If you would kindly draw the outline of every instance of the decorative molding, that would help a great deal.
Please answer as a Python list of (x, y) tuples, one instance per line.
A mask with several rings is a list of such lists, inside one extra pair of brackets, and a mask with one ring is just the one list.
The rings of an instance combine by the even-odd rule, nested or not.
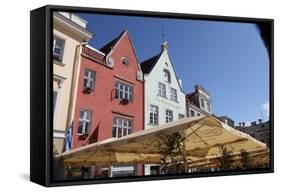
[(59, 75), (54, 74), (53, 77), (53, 78), (58, 84), (58, 88), (61, 88), (62, 87), (62, 83), (66, 80), (66, 78)]

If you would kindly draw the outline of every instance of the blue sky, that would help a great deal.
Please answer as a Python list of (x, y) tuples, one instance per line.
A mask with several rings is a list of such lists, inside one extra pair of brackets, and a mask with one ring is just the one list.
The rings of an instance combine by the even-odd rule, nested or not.
[(184, 91), (188, 93), (194, 91), (194, 85), (199, 84), (206, 88), (209, 92), (212, 98), (212, 103), (213, 113), (218, 116), (225, 115), (229, 116), (237, 123), (242, 121), (247, 122), (255, 121), (263, 116), (264, 120), (268, 120), (269, 82), (269, 62), (267, 53), (255, 24), (223, 22), (171, 19), (139, 17), (115, 16), (91, 14), (77, 14), (88, 22), (87, 30), (95, 34), (94, 38), (90, 41), (90, 45), (99, 49), (108, 42), (119, 35), (123, 30), (128, 29), (133, 40), (134, 45), (138, 55), (139, 62), (160, 52), (160, 45), (162, 42), (162, 29), (164, 26), (164, 40), (168, 41), (169, 49), (169, 55), (176, 71), (178, 77), (182, 79)]

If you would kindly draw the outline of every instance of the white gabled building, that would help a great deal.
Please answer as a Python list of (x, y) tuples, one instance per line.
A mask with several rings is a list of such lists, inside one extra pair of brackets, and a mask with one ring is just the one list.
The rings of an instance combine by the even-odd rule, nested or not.
[[(145, 121), (144, 128), (146, 129), (158, 126), (166, 123), (172, 121), (182, 118), (186, 117), (186, 103), (185, 94), (182, 89), (181, 80), (177, 77), (172, 63), (168, 54), (168, 46), (166, 41), (161, 46), (161, 52), (158, 54), (146, 60), (141, 63), (141, 67), (144, 75), (144, 92), (145, 100), (144, 104), (145, 116)], [(159, 166), (145, 165), (145, 175), (159, 174)]]

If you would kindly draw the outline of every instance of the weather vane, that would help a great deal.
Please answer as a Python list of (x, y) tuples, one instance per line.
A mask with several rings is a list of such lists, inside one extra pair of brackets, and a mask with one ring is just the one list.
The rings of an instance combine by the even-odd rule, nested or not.
[(162, 35), (161, 33), (162, 39), (162, 43), (164, 43), (164, 38), (165, 36), (164, 31), (164, 27), (162, 27)]

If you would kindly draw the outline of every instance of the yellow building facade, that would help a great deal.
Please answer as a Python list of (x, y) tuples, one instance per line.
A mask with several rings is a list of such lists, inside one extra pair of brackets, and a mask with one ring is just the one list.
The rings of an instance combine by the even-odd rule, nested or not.
[(67, 128), (71, 126), (73, 106), (75, 87), (77, 79), (77, 74), (79, 62), (79, 53), (82, 45), (88, 42), (92, 38), (93, 34), (92, 34), (86, 30), (87, 22), (78, 16), (71, 13), (61, 12), (54, 12), (53, 17), (53, 153), (59, 154), (63, 152), (65, 143), (66, 132)]

